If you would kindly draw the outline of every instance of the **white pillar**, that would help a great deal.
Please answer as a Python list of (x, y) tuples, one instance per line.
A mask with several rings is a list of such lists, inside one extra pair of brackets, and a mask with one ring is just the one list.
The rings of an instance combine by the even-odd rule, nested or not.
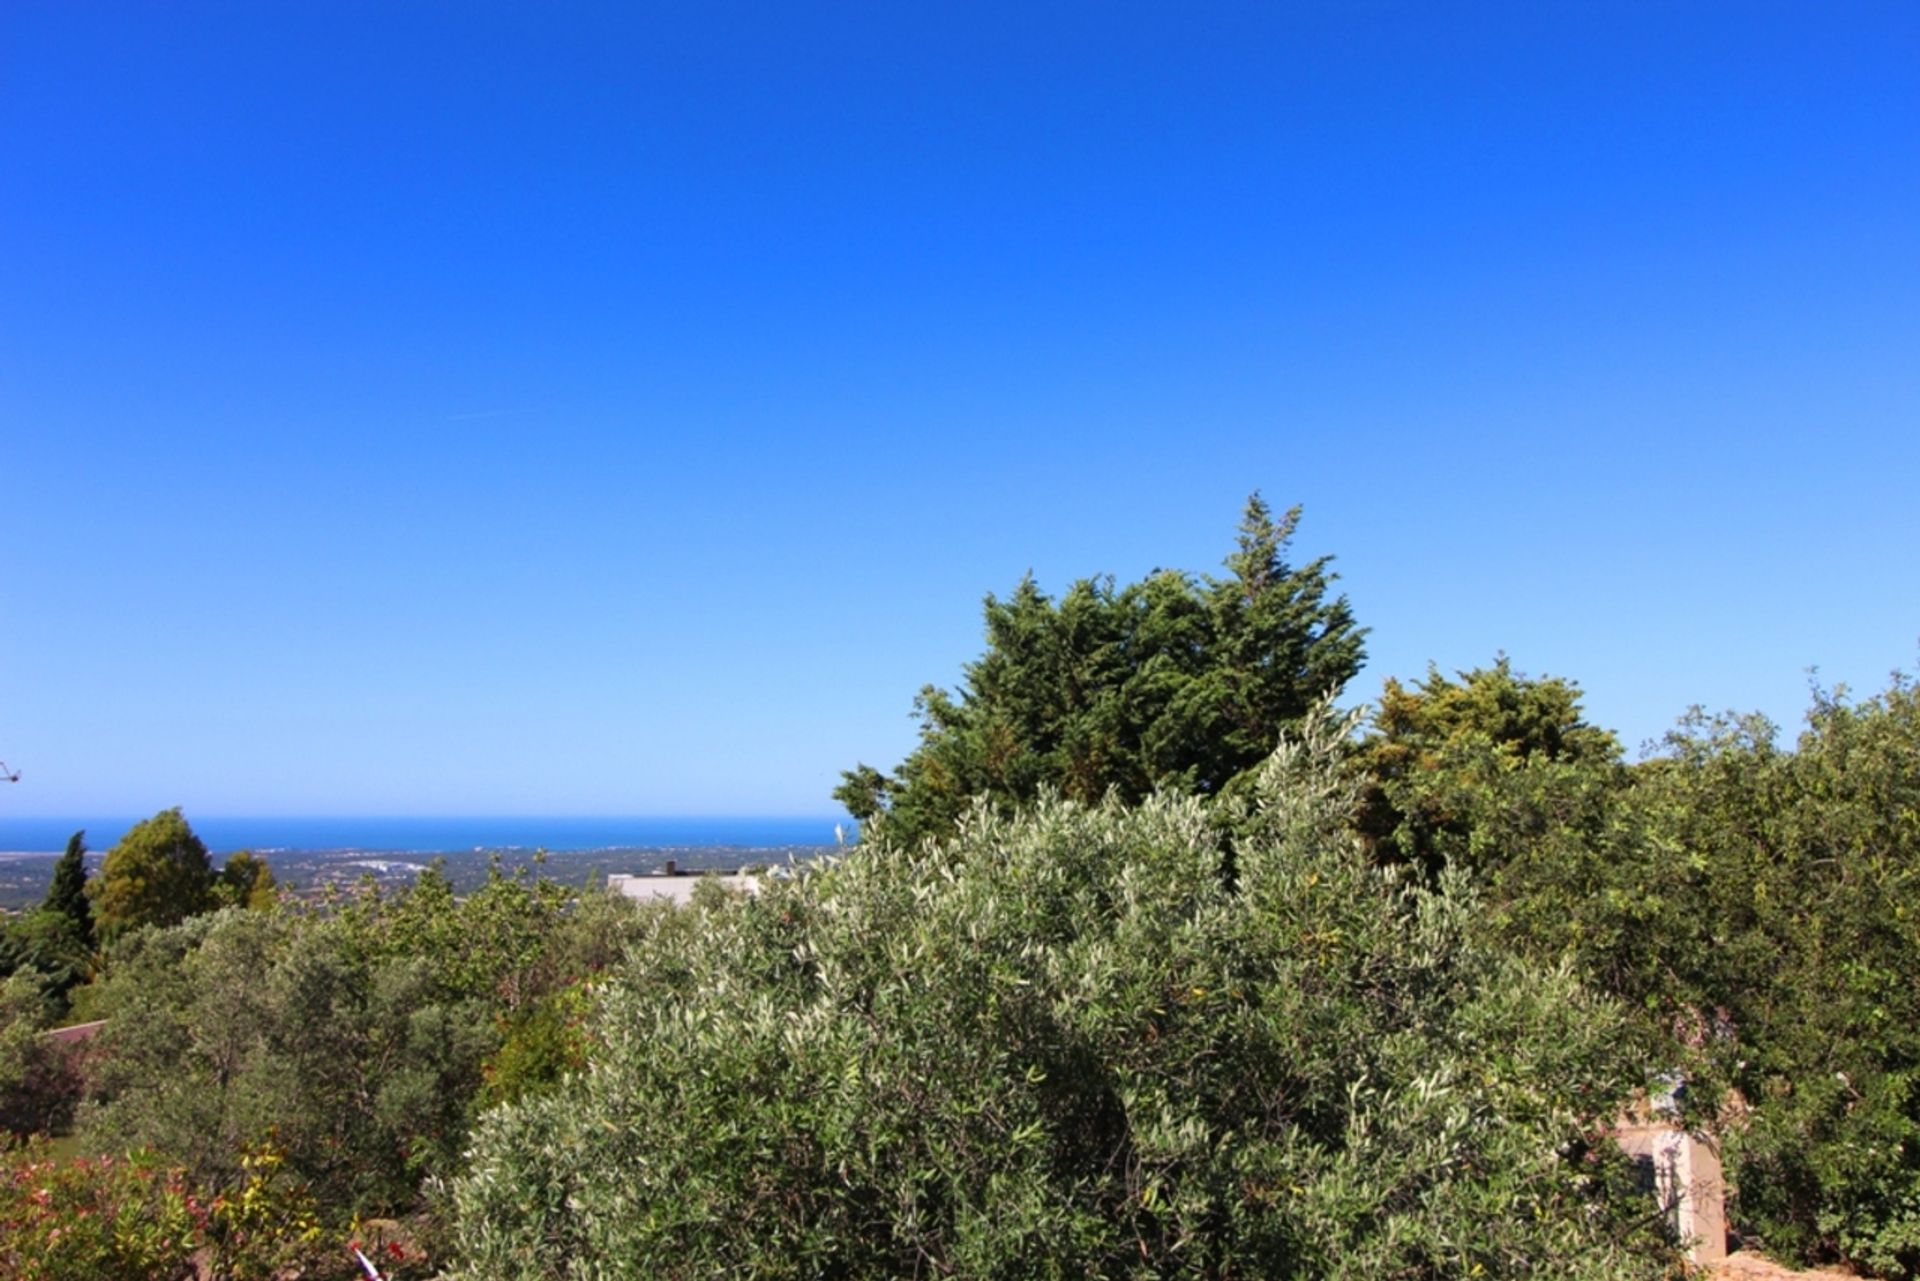
[(1726, 1258), (1725, 1186), (1717, 1144), (1712, 1138), (1667, 1125), (1629, 1123), (1617, 1130), (1617, 1140), (1627, 1155), (1652, 1162), (1656, 1195), (1693, 1263), (1705, 1265)]

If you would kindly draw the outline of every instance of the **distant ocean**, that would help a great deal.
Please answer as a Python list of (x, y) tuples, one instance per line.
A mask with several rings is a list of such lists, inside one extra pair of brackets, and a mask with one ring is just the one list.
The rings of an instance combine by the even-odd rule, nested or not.
[[(204, 817), (187, 815), (195, 832), (213, 851), (354, 850), (425, 853), (471, 850), (476, 848), (569, 851), (614, 847), (635, 848), (705, 845), (752, 847), (834, 844), (836, 821), (834, 817), (297, 817)], [(138, 820), (131, 818), (0, 818), (0, 851), (60, 852), (74, 831), (85, 829), (90, 847), (108, 848)]]
[[(405, 883), (437, 857), (458, 889), (467, 889), (483, 881), (496, 854), (508, 866), (527, 865), (538, 850), (547, 853), (542, 875), (575, 884), (618, 872), (658, 871), (668, 861), (689, 870), (718, 870), (809, 859), (836, 846), (836, 821), (852, 836), (853, 821), (831, 817), (604, 818), (600, 817), (189, 817), (195, 833), (209, 846), (216, 868), (233, 852), (245, 848), (265, 857), (282, 883), (300, 890), (370, 878), (385, 886)], [(0, 907), (17, 910), (41, 901), (55, 859), (75, 830), (86, 831), (90, 871), (135, 820), (124, 818), (0, 818)]]

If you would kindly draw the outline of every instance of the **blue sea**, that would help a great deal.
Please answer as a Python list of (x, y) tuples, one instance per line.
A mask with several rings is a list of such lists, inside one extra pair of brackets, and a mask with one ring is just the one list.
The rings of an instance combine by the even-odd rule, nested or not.
[[(279, 882), (300, 891), (370, 878), (384, 887), (404, 884), (437, 859), (458, 890), (480, 883), (496, 859), (511, 868), (529, 866), (540, 851), (542, 875), (574, 885), (597, 881), (614, 872), (643, 873), (662, 869), (668, 861), (688, 870), (726, 870), (807, 860), (835, 847), (837, 822), (850, 840), (855, 826), (849, 818), (823, 817), (193, 817), (188, 820), (212, 853), (216, 868), (231, 853), (245, 848), (265, 857)], [(37, 904), (44, 895), (55, 859), (75, 831), (85, 829), (91, 871), (135, 820), (127, 818), (0, 818), (0, 908), (16, 910)]]

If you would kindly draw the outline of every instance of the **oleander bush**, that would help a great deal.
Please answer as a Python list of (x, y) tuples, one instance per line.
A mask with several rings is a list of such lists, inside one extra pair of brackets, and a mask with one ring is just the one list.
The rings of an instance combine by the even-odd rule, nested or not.
[[(243, 1178), (230, 1188), (213, 1192), (193, 1182), (185, 1169), (148, 1149), (94, 1158), (58, 1155), (47, 1139), (37, 1138), (0, 1153), (0, 1275), (12, 1281), (340, 1281), (362, 1275), (341, 1236), (323, 1230), (309, 1187), (288, 1174), (282, 1153), (270, 1142), (250, 1146), (241, 1156)], [(423, 1275), (405, 1271), (406, 1256), (385, 1255), (390, 1281)]]
[(909, 847), (878, 839), (791, 881), (650, 923), (602, 998), (591, 1070), (482, 1117), (455, 1195), (454, 1244), (464, 1278), (885, 1277), (1656, 1277), (1674, 1258), (1601, 1133), (1639, 1077), (1619, 1008), (1582, 990), (1567, 968), (1527, 964), (1484, 941), (1471, 888), (1448, 872), (1437, 892), (1370, 864), (1347, 825), (1357, 786), (1339, 764), (1341, 729), (1319, 715), (1261, 771), (1231, 859), (1201, 802), (1162, 796), (1133, 808), (1045, 799), (1022, 817), (976, 808), (950, 838)]

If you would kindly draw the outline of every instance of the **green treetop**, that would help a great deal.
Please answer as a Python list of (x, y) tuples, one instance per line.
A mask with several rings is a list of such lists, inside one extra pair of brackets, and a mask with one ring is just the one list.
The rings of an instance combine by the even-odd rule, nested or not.
[(278, 898), (276, 881), (268, 862), (246, 849), (231, 855), (212, 887), (214, 901), (220, 906), (238, 906), (254, 910), (262, 910), (272, 907)]
[(1452, 680), (1430, 665), (1426, 678), (1409, 686), (1389, 677), (1359, 755), (1371, 780), (1360, 810), (1359, 827), (1379, 857), (1416, 862), (1431, 871), (1469, 845), (1470, 814), (1485, 809), (1498, 776), (1525, 766), (1560, 765), (1620, 784), (1626, 781), (1618, 738), (1584, 719), (1579, 685), (1558, 677), (1518, 674), (1504, 655), (1491, 666), (1457, 673)]
[(1223, 579), (1164, 570), (1121, 588), (1109, 577), (1077, 580), (1056, 602), (1026, 578), (1005, 601), (990, 595), (985, 602), (987, 651), (966, 667), (958, 693), (927, 686), (916, 701), (922, 742), (889, 776), (865, 763), (846, 773), (835, 795), (862, 822), (882, 814), (898, 840), (943, 831), (975, 795), (1019, 804), (1050, 786), (1072, 799), (1095, 803), (1110, 792), (1135, 802), (1158, 787), (1214, 796), (1268, 755), (1279, 737), (1319, 699), (1341, 688), (1362, 662), (1364, 630), (1355, 625), (1345, 596), (1328, 598), (1334, 576), (1326, 556), (1295, 568), (1285, 557), (1300, 515), (1296, 507), (1277, 519), (1257, 493), (1250, 498)]
[(60, 914), (72, 922), (76, 936), (84, 943), (90, 944), (93, 937), (93, 923), (91, 907), (86, 897), (84, 860), (86, 849), (83, 830), (74, 833), (70, 838), (63, 854), (56, 864), (44, 906), (45, 910)]
[(100, 874), (88, 884), (98, 930), (105, 937), (146, 924), (171, 925), (213, 906), (211, 864), (206, 846), (193, 832), (177, 806), (133, 826), (108, 853)]

